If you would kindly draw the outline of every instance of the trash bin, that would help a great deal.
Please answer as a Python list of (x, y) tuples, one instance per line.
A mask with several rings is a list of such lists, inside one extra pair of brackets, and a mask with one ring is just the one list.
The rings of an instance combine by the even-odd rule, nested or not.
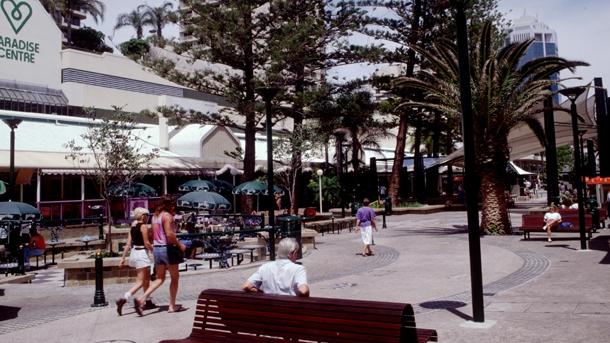
[(594, 231), (601, 228), (600, 223), (600, 214), (598, 208), (598, 203), (595, 197), (593, 196), (592, 196), (587, 199), (586, 204), (587, 208), (591, 214), (593, 223)]
[(284, 238), (295, 238), (299, 245), (299, 249), (297, 259), (302, 259), (301, 234), (301, 218), (298, 216), (281, 216), (276, 218), (280, 227), (281, 237)]
[(362, 203), (355, 201), (351, 203), (351, 215), (354, 216), (355, 216), (359, 208), (362, 207)]
[(384, 210), (386, 215), (392, 215), (392, 204), (391, 199), (390, 197), (386, 197), (384, 203)]

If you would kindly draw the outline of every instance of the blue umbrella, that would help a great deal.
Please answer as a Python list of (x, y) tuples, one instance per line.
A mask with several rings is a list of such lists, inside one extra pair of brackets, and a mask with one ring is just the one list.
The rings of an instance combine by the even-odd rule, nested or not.
[(109, 186), (108, 191), (108, 195), (118, 197), (124, 196), (135, 197), (154, 197), (158, 196), (157, 191), (152, 187), (143, 183), (135, 182), (130, 182), (128, 183), (116, 184)]
[(17, 202), (10, 201), (6, 202), (0, 202), (0, 218), (6, 219), (23, 220), (36, 220), (40, 219), (40, 214), (39, 210), (31, 205), (21, 202)]
[(180, 191), (186, 192), (195, 191), (215, 191), (217, 187), (215, 185), (212, 181), (198, 179), (196, 180), (191, 180), (184, 183), (178, 187), (179, 192)]
[(182, 196), (177, 199), (177, 206), (182, 207), (208, 210), (227, 209), (227, 210), (231, 208), (230, 202), (220, 194), (213, 192), (199, 191), (195, 191), (186, 194)]

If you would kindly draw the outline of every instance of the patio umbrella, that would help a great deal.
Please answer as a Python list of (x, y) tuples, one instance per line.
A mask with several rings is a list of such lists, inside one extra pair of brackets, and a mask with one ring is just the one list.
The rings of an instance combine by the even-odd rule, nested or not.
[(157, 191), (152, 187), (143, 183), (135, 182), (130, 182), (128, 183), (116, 184), (109, 186), (108, 191), (108, 195), (118, 197), (122, 196), (137, 197), (153, 197), (158, 196)]
[(189, 208), (212, 210), (221, 209), (230, 209), (231, 205), (229, 201), (221, 195), (217, 193), (213, 192), (199, 191), (193, 191), (182, 196), (177, 199), (177, 206)]
[(196, 180), (191, 180), (184, 183), (178, 187), (179, 192), (180, 191), (186, 192), (195, 191), (215, 191), (217, 187), (215, 185), (212, 181), (198, 179)]
[(6, 186), (4, 182), (0, 180), (0, 194), (2, 194), (6, 193)]
[[(237, 186), (233, 190), (233, 194), (256, 195), (257, 197), (257, 213), (259, 210), (259, 195), (263, 194), (264, 195), (268, 195), (267, 187), (268, 187), (266, 182), (256, 180), (252, 181), (245, 182)], [(274, 194), (284, 194), (284, 191), (279, 187), (274, 185)]]
[(6, 201), (8, 202), (0, 202), (0, 218), (6, 219), (25, 220), (35, 220), (40, 219), (40, 213), (38, 209), (26, 203), (20, 202)]
[[(254, 180), (256, 181), (251, 181), (245, 182), (237, 186), (233, 190), (233, 194), (257, 195), (261, 194), (266, 195), (267, 193), (267, 183), (265, 182)], [(279, 187), (274, 185), (273, 190), (274, 188), (274, 194), (284, 194), (283, 189)]]

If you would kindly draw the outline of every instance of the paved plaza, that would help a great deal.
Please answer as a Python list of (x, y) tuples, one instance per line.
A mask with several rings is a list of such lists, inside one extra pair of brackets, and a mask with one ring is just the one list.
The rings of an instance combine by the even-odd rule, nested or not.
[[(388, 217), (388, 229), (381, 230), (375, 237), (374, 257), (362, 257), (358, 234), (346, 232), (317, 236), (317, 249), (308, 251), (302, 260), (308, 271), (312, 296), (403, 302), (414, 304), (418, 326), (437, 330), (441, 342), (609, 342), (610, 324), (610, 230), (603, 229), (594, 234), (589, 251), (579, 251), (578, 235), (573, 233), (559, 234), (550, 244), (543, 233), (532, 234), (532, 241), (523, 241), (520, 235), (498, 237), (486, 236), (481, 239), (486, 323), (473, 325), (469, 320), (472, 313), (470, 302), (470, 276), (465, 212), (443, 212), (423, 215), (412, 214)], [(143, 318), (138, 317), (131, 306), (127, 306), (122, 317), (117, 316), (114, 300), (130, 286), (123, 284), (106, 285), (105, 294), (110, 306), (92, 309), (94, 286), (62, 287), (62, 275), (59, 269), (42, 270), (32, 284), (4, 285), (0, 287), (0, 342), (155, 342), (162, 339), (186, 337), (190, 332), (194, 315), (194, 303), (199, 291), (208, 288), (237, 289), (260, 263), (246, 264), (226, 270), (200, 270), (182, 273), (178, 301), (190, 310), (174, 314), (167, 313), (167, 305), (147, 312)], [(167, 303), (168, 280), (154, 296), (155, 301), (162, 305)], [(513, 226), (520, 226), (520, 211), (512, 210)]]

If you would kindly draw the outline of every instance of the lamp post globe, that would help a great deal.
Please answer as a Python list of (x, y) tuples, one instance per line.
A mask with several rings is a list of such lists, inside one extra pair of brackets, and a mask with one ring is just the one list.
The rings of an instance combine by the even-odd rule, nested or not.
[(323, 171), (322, 169), (318, 169), (316, 172), (319, 178), (319, 203), (320, 213), (324, 212), (323, 211), (323, 207), (322, 188), (322, 179)]

